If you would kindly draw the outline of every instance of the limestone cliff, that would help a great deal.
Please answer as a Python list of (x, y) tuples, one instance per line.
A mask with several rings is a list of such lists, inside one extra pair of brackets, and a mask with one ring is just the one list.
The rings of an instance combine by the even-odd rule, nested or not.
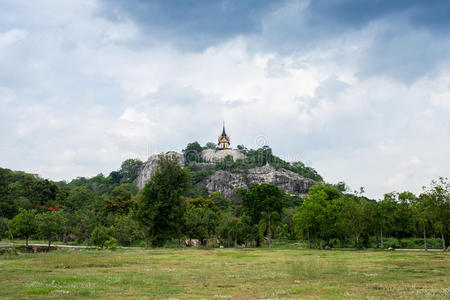
[(309, 188), (315, 184), (315, 181), (288, 170), (282, 169), (277, 169), (267, 164), (266, 166), (254, 168), (237, 173), (233, 173), (226, 171), (218, 171), (203, 180), (202, 184), (204, 184), (209, 192), (216, 191), (220, 191), (227, 197), (232, 197), (236, 188), (248, 188), (251, 184), (262, 183), (273, 184), (277, 186), (287, 193), (304, 194), (308, 192)]
[[(248, 188), (251, 184), (262, 183), (273, 184), (277, 186), (287, 193), (304, 194), (308, 192), (309, 188), (315, 184), (315, 181), (288, 170), (281, 168), (277, 169), (270, 165), (266, 165), (262, 167), (253, 168), (236, 172), (232, 172), (220, 170), (202, 180), (199, 184), (203, 184), (209, 192), (216, 191), (221, 191), (227, 197), (232, 197), (236, 188)], [(202, 158), (210, 163), (199, 163), (199, 167), (206, 169), (214, 168), (214, 163), (222, 159), (227, 155), (231, 155), (234, 159), (246, 157), (242, 153), (236, 150), (222, 150), (218, 151), (212, 150), (204, 150), (202, 153)], [(152, 155), (143, 165), (135, 182), (135, 183), (141, 190), (154, 173), (158, 165), (159, 155)], [(164, 155), (176, 155), (179, 161), (180, 165), (184, 166), (185, 161), (182, 154), (175, 152), (169, 152)]]
[(164, 154), (156, 154), (149, 157), (149, 158), (142, 166), (139, 172), (138, 176), (134, 182), (134, 184), (138, 186), (139, 189), (142, 189), (145, 185), (148, 182), (155, 172), (157, 168), (160, 155), (172, 155), (176, 156), (181, 166), (184, 166), (184, 157), (182, 154), (175, 152), (171, 151)]

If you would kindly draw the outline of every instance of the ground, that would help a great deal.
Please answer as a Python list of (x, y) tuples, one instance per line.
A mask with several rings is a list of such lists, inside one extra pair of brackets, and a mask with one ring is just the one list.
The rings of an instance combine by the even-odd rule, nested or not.
[(212, 250), (190, 249), (122, 249), (114, 251), (102, 250), (62, 250), (38, 254), (0, 255), (0, 299), (58, 298), (153, 299), (262, 299), (393, 299), (450, 299), (450, 253), (440, 252), (342, 251), (283, 249), (216, 249)]

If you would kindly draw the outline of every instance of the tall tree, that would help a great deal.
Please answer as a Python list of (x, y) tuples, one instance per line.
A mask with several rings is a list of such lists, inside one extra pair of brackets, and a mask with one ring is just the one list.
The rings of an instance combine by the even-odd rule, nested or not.
[(450, 223), (450, 184), (447, 178), (440, 177), (438, 180), (433, 180), (429, 187), (424, 188), (425, 190), (425, 201), (428, 208), (433, 225), (437, 233), (441, 234), (442, 246), (443, 250), (446, 251), (446, 245), (445, 236), (448, 235)]
[[(242, 196), (243, 214), (249, 216), (250, 220), (252, 226), (258, 226), (262, 218), (263, 213), (271, 214), (271, 213), (275, 212), (281, 215), (283, 207), (284, 192), (281, 189), (274, 185), (268, 184), (256, 184), (251, 186), (248, 190), (242, 190)], [(260, 243), (259, 234), (256, 237), (256, 243), (258, 247)]]
[(273, 234), (276, 232), (277, 227), (280, 223), (280, 215), (276, 212), (267, 212), (263, 211), (261, 215), (261, 219), (259, 223), (259, 234), (264, 237), (267, 233), (267, 236), (269, 244), (269, 248), (271, 248), (272, 242), (272, 238)]
[(189, 176), (187, 172), (180, 167), (177, 157), (170, 155), (160, 155), (158, 168), (153, 176), (144, 188), (138, 200), (136, 213), (137, 219), (143, 228), (146, 236), (147, 241), (150, 237), (153, 246), (162, 246), (169, 238), (177, 236), (181, 231), (183, 211), (183, 198), (188, 190), (189, 180)]
[(221, 211), (215, 204), (212, 200), (202, 198), (201, 196), (197, 198), (185, 200), (186, 208), (184, 215), (184, 220), (185, 232), (187, 236), (191, 239), (192, 238), (199, 239), (202, 245), (206, 245), (207, 239), (212, 237), (216, 234), (216, 230), (219, 224), (221, 215)]

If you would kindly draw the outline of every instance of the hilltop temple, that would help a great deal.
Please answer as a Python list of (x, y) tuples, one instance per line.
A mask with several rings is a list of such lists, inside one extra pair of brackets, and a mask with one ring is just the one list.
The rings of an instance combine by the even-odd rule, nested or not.
[(223, 129), (222, 133), (218, 138), (218, 142), (219, 150), (222, 150), (231, 149), (230, 144), (230, 138), (226, 133), (224, 123), (223, 125)]

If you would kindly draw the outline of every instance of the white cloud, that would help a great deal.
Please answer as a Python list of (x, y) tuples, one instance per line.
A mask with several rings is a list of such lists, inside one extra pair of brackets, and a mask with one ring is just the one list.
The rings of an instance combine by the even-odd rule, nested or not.
[[(175, 48), (163, 40), (156, 39), (147, 45), (136, 45), (142, 33), (133, 22), (125, 18), (111, 21), (98, 15), (98, 1), (79, 1), (61, 4), (50, 0), (39, 3), (40, 13), (36, 13), (38, 4), (27, 1), (17, 1), (15, 27), (0, 31), (0, 68), (8, 71), (0, 75), (0, 138), (5, 142), (0, 147), (0, 163), (2, 167), (25, 170), (56, 179), (68, 179), (78, 176), (93, 176), (100, 172), (107, 174), (118, 167), (125, 158), (134, 157), (145, 159), (149, 152), (180, 150), (189, 142), (197, 140), (202, 144), (215, 140), (224, 119), (234, 145), (259, 146), (259, 136), (268, 141), (276, 154), (291, 160), (301, 160), (311, 164), (330, 182), (344, 180), (355, 189), (364, 185), (369, 196), (380, 198), (386, 191), (407, 189), (420, 193), (420, 187), (438, 176), (449, 176), (450, 162), (447, 157), (450, 152), (449, 98), (448, 85), (450, 75), (443, 71), (435, 75), (418, 79), (408, 85), (380, 74), (370, 77), (357, 77), (364, 51), (370, 46), (382, 26), (376, 23), (300, 51), (278, 53), (269, 47), (260, 47), (257, 34), (233, 37), (199, 52), (186, 52)], [(263, 22), (263, 35), (273, 28), (270, 19)], [(0, 17), (10, 17), (0, 11)]]

